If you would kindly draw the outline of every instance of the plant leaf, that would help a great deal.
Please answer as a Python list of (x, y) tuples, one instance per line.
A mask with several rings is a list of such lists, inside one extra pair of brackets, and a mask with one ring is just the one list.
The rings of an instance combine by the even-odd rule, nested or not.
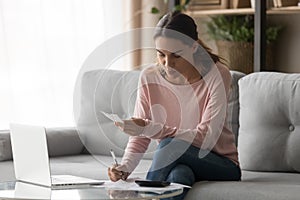
[(152, 7), (151, 9), (151, 13), (154, 14), (158, 14), (160, 12), (158, 8), (156, 7)]
[[(210, 17), (210, 21), (206, 23), (208, 31), (207, 31), (211, 38), (217, 40), (239, 41), (244, 42), (249, 42), (254, 43), (254, 15), (218, 15), (218, 16)], [(269, 43), (276, 40), (281, 29), (281, 27), (277, 26), (269, 26), (266, 31), (266, 35), (267, 43)]]

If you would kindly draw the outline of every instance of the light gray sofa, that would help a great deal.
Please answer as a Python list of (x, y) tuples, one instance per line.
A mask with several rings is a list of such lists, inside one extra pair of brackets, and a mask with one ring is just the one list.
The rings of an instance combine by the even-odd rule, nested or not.
[[(237, 138), (240, 161), (242, 169), (242, 182), (220, 182), (204, 181), (195, 183), (185, 199), (189, 200), (210, 199), (216, 200), (221, 199), (227, 200), (246, 199), (252, 200), (261, 199), (289, 199), (299, 199), (300, 193), (300, 93), (300, 74), (286, 74), (271, 72), (254, 73), (246, 76), (239, 72), (231, 71), (233, 79), (230, 96), (227, 122), (231, 127)], [(109, 70), (97, 70), (84, 73), (81, 80), (80, 98), (75, 105), (77, 109), (75, 113), (78, 126), (78, 130), (74, 128), (47, 128), (47, 138), (52, 174), (70, 174), (99, 179), (108, 179), (107, 172), (107, 167), (113, 163), (109, 150), (114, 149), (120, 160), (126, 145), (128, 137), (117, 129), (112, 122), (103, 116), (100, 111), (116, 113), (123, 118), (127, 118), (132, 115), (135, 99), (138, 79), (140, 72), (136, 71), (125, 72)], [(15, 180), (14, 176), (10, 142), (9, 131), (0, 131), (0, 181)], [(157, 143), (153, 142), (145, 156), (131, 177), (137, 177), (144, 178), (151, 163), (152, 154)], [(30, 154), (27, 158), (30, 162)]]

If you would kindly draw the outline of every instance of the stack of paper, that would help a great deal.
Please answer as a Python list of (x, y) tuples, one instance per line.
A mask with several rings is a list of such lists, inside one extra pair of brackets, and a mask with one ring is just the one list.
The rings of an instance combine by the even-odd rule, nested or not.
[(168, 191), (181, 189), (185, 187), (190, 188), (192, 187), (176, 183), (172, 183), (168, 186), (164, 187), (143, 187), (139, 186), (135, 183), (133, 179), (131, 179), (126, 181), (120, 180), (116, 182), (107, 181), (102, 185), (99, 187), (105, 187), (106, 189), (119, 190), (129, 190), (145, 192), (153, 192), (159, 194), (161, 194)]

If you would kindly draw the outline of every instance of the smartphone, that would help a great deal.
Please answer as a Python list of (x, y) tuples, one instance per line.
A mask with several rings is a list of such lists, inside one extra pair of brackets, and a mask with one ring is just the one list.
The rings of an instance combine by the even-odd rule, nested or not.
[(160, 181), (144, 180), (135, 180), (135, 183), (139, 185), (139, 186), (148, 187), (165, 187), (171, 184), (169, 183), (171, 182), (165, 181)]

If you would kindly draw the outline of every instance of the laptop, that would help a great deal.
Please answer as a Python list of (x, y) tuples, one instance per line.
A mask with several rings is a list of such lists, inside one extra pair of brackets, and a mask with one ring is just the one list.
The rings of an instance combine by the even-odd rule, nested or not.
[(10, 133), (12, 148), (14, 168), (15, 174), (17, 181), (39, 185), (49, 187), (52, 189), (61, 189), (72, 188), (95, 185), (100, 185), (104, 183), (104, 181), (91, 179), (87, 178), (70, 175), (51, 175), (48, 152), (46, 133), (45, 128), (40, 126), (35, 126), (20, 124), (10, 124)]

